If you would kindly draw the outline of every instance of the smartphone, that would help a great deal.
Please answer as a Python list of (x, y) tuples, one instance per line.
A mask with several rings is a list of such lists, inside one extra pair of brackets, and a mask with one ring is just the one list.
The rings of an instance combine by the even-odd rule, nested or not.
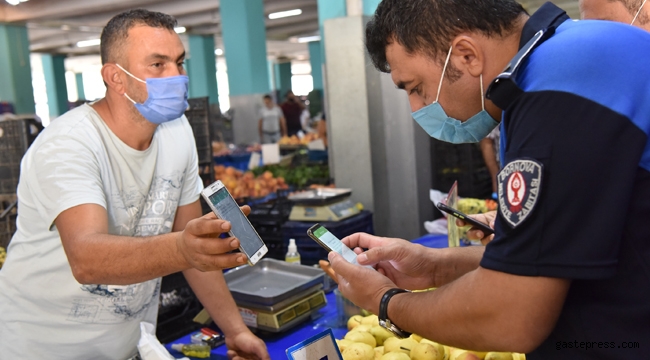
[(231, 230), (228, 234), (233, 237), (236, 237), (240, 242), (240, 251), (247, 255), (249, 265), (253, 266), (268, 252), (268, 248), (240, 208), (225, 186), (221, 181), (217, 181), (204, 189), (201, 194), (207, 203), (218, 218), (231, 222)]
[(307, 230), (307, 235), (328, 251), (333, 251), (341, 255), (349, 262), (358, 265), (356, 258), (358, 255), (324, 227), (319, 224), (317, 224)]
[(440, 202), (436, 205), (438, 209), (455, 217), (462, 220), (466, 223), (471, 224), (472, 226), (477, 228), (483, 232), (486, 237), (494, 233), (494, 230), (486, 224), (471, 217), (463, 213), (456, 209), (450, 207)]

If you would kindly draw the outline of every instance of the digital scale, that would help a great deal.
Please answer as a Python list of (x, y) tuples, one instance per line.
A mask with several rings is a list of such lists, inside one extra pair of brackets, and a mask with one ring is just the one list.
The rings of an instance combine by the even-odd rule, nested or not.
[(291, 328), (309, 318), (316, 311), (326, 306), (327, 302), (322, 287), (322, 283), (317, 286), (275, 305), (269, 306), (262, 306), (255, 304), (248, 304), (238, 301), (237, 305), (246, 325), (261, 330), (275, 333), (284, 331)]
[(359, 214), (362, 209), (361, 206), (350, 200), (352, 191), (348, 189), (319, 188), (300, 192), (290, 195), (287, 199), (295, 203), (288, 219), (292, 221), (327, 222), (335, 222)]
[[(244, 322), (249, 328), (275, 333), (286, 331), (316, 315), (320, 309), (326, 306), (327, 302), (323, 288), (325, 273), (320, 269), (298, 264), (290, 264), (283, 261), (265, 258), (261, 260), (254, 266), (245, 265), (234, 269), (224, 274), (225, 280), (241, 315)], [(211, 320), (205, 309), (193, 320), (202, 324), (208, 324)]]

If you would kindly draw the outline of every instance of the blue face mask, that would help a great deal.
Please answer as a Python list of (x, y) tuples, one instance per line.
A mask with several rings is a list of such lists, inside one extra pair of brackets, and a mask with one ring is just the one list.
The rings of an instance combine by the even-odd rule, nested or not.
[(145, 119), (157, 125), (180, 118), (189, 106), (188, 101), (188, 86), (189, 80), (188, 76), (184, 75), (160, 78), (147, 78), (146, 81), (140, 79), (131, 74), (118, 64), (115, 64), (127, 74), (137, 80), (146, 84), (148, 95), (147, 100), (142, 104), (136, 102), (129, 97), (126, 93), (124, 94), (135, 106)]
[(462, 122), (447, 115), (438, 101), (445, 73), (450, 57), (452, 48), (450, 48), (448, 55), (443, 68), (442, 77), (438, 89), (437, 97), (435, 102), (417, 111), (412, 113), (414, 119), (430, 136), (439, 140), (455, 144), (466, 143), (474, 143), (478, 142), (487, 136), (498, 124), (485, 110), (483, 90), (482, 75), (480, 77), (482, 111), (472, 117), (466, 121)]

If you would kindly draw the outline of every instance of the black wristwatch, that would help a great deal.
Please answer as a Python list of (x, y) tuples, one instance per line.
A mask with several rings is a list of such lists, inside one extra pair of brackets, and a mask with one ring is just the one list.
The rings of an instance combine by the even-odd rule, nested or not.
[(379, 312), (378, 316), (379, 320), (379, 325), (381, 326), (399, 338), (407, 338), (412, 334), (399, 328), (389, 320), (387, 315), (388, 307), (389, 300), (395, 295), (401, 293), (406, 293), (410, 291), (404, 289), (394, 288), (387, 291), (383, 296), (380, 302)]

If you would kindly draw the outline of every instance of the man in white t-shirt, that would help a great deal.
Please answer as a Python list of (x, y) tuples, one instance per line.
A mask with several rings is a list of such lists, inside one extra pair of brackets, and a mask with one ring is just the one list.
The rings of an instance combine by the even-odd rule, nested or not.
[(133, 10), (118, 15), (109, 21), (101, 35), (102, 76), (107, 88), (106, 97), (95, 103), (74, 109), (52, 122), (36, 140), (23, 158), (18, 193), (19, 204), (18, 229), (9, 247), (7, 261), (0, 274), (0, 357), (10, 359), (126, 359), (136, 355), (140, 321), (156, 323), (161, 276), (181, 271), (206, 309), (226, 335), (230, 358), (269, 359), (265, 344), (244, 325), (223, 277), (221, 269), (246, 264), (245, 254), (229, 253), (240, 245), (235, 238), (219, 239), (218, 235), (229, 230), (230, 224), (211, 215), (202, 216), (199, 196), (203, 186), (198, 175), (197, 153), (191, 128), (183, 114), (187, 106), (187, 77), (183, 68), (185, 50), (174, 28), (176, 21), (168, 15), (142, 10)]
[(267, 144), (276, 143), (280, 140), (281, 136), (287, 136), (286, 122), (281, 108), (274, 103), (270, 95), (266, 95), (263, 97), (264, 105), (260, 110), (260, 118), (258, 127), (260, 136), (260, 140), (262, 144)]

